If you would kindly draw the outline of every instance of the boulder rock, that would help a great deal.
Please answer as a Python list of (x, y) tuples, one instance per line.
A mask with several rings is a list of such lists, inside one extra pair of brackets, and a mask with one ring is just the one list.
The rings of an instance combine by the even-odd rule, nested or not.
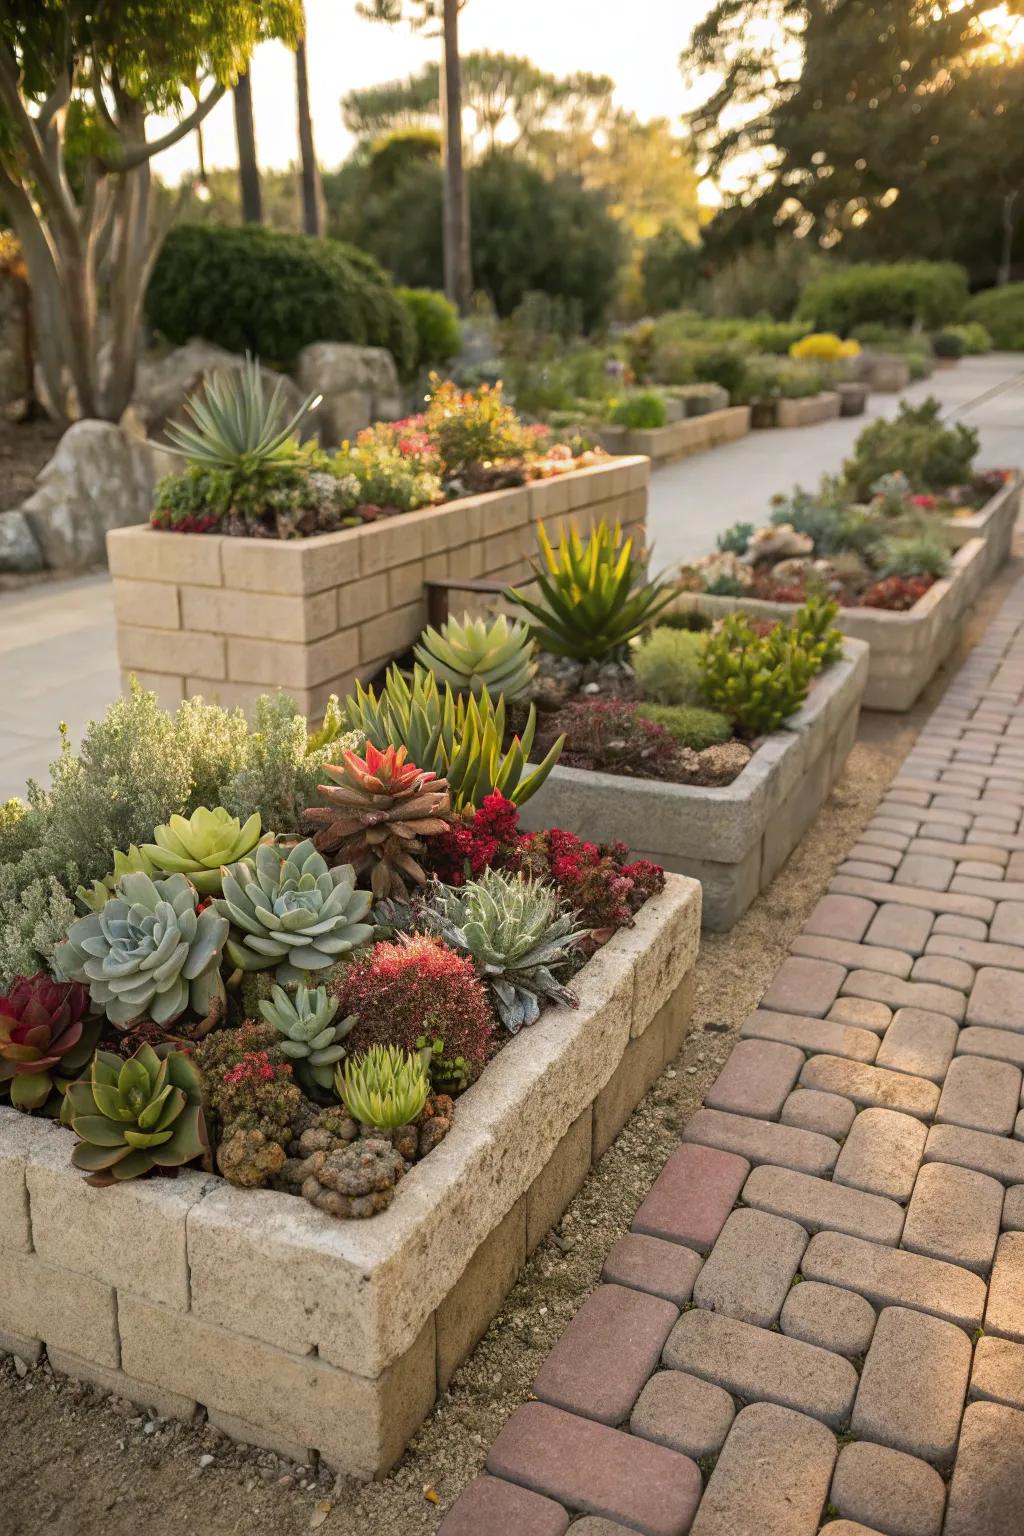
[(304, 347), (297, 358), (295, 377), (303, 394), (316, 390), (324, 396), (320, 411), (321, 436), (325, 445), (335, 446), (375, 421), (399, 419), (407, 413), (392, 354), (385, 349), (332, 342), (317, 342)]
[(20, 510), (48, 567), (65, 571), (85, 568), (105, 562), (105, 535), (109, 529), (147, 522), (152, 508), (155, 480), (181, 467), (179, 462), (150, 442), (115, 424), (89, 419), (74, 423), (62, 437), (54, 454), (38, 475), (37, 489)]
[(27, 573), (41, 569), (43, 565), (42, 553), (28, 520), (22, 510), (0, 511), (0, 573)]
[[(150, 437), (155, 437), (169, 420), (186, 421), (184, 406), (188, 397), (199, 390), (206, 375), (213, 372), (241, 369), (244, 358), (200, 338), (194, 338), (161, 357), (144, 358), (138, 366), (135, 391), (131, 409)], [(269, 390), (281, 381), (284, 401), (291, 415), (299, 410), (309, 390), (303, 389), (289, 377), (264, 367), (262, 373)], [(301, 430), (303, 438), (314, 437), (319, 427), (319, 413), (311, 412), (304, 420)]]

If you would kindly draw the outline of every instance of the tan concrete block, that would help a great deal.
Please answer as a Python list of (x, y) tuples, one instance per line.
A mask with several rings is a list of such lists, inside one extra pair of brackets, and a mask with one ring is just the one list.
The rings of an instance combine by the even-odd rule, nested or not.
[(569, 510), (570, 501), (568, 481), (570, 477), (565, 474), (544, 480), (532, 482), (528, 487), (530, 520), (534, 522), (542, 520), (547, 524), (549, 520)]
[(121, 690), (128, 693), (133, 678), (144, 690), (154, 692), (161, 708), (172, 711), (176, 709), (186, 695), (186, 680), (178, 675), (163, 674), (132, 668), (121, 671)]
[(423, 553), (423, 524), (400, 516), (375, 522), (362, 530), (362, 537), (360, 575), (370, 575), (422, 557)]
[(48, 1346), (72, 1351), (103, 1366), (117, 1367), (119, 1363), (118, 1329), (114, 1289), (89, 1277), (43, 1263), (36, 1255), (0, 1252), (0, 1329), (30, 1339), (39, 1338)]
[(289, 643), (276, 639), (248, 639), (231, 636), (227, 641), (228, 670), (232, 681), (263, 684), (272, 687), (307, 689), (352, 671), (359, 665), (361, 629), (355, 627), (309, 643)]
[(138, 1380), (159, 1382), (163, 1387), (254, 1425), (292, 1449), (297, 1443), (315, 1449), (336, 1469), (361, 1478), (370, 1478), (391, 1466), (433, 1403), (435, 1394), (433, 1322), (427, 1323), (406, 1355), (375, 1381), (355, 1376), (310, 1356), (300, 1357), (202, 1322), (195, 1315), (171, 1312), (129, 1295), (119, 1296), (123, 1370)]
[(225, 635), (299, 643), (316, 640), (332, 634), (338, 629), (337, 598), (334, 589), (307, 595), (290, 596), (225, 589), (214, 591), (184, 585), (180, 590), (182, 627), (187, 630), (210, 631)]
[(424, 558), (423, 567), (423, 581), (441, 580), (447, 577), (449, 569), (449, 553), (446, 549), (429, 555)]
[(610, 1146), (637, 1105), (660, 1074), (665, 1057), (665, 1020), (660, 1014), (642, 1035), (629, 1041), (623, 1056), (608, 1082), (595, 1099), (593, 1109), (593, 1158), (596, 1162)]
[(121, 1370), (100, 1366), (77, 1355), (51, 1346), (47, 1350), (47, 1357), (53, 1370), (76, 1381), (92, 1383), (104, 1391), (133, 1402), (163, 1417), (189, 1422), (194, 1418), (198, 1405), (194, 1398), (167, 1391), (150, 1383), (144, 1383), (131, 1378)]
[(477, 579), (483, 576), (488, 563), (488, 554), (480, 541), (453, 547), (449, 552), (449, 575), (453, 578)]
[[(113, 580), (114, 611), (119, 624), (154, 628), (177, 629), (181, 627), (177, 586), (173, 583), (121, 578)], [(209, 597), (210, 587), (200, 589)]]
[(508, 532), (528, 525), (530, 520), (529, 505), (529, 492), (525, 486), (494, 493), (485, 501), (481, 536), (485, 538), (501, 533)]
[(426, 624), (426, 603), (425, 597), (415, 602), (396, 609), (360, 626), (360, 655), (367, 657), (388, 657), (397, 655), (417, 638)]
[(225, 587), (247, 591), (298, 595), (322, 591), (355, 580), (361, 574), (362, 542), (370, 532), (366, 526), (292, 540), (229, 538), (223, 540), (222, 561)]
[(667, 1066), (678, 1055), (684, 1044), (689, 1031), (696, 989), (696, 976), (691, 972), (680, 984), (673, 995), (663, 1006), (661, 1011), (664, 1016), (664, 1049), (663, 1066)]
[(175, 632), (172, 637), (167, 630), (119, 625), (117, 630), (118, 656), (123, 669), (161, 673), (170, 661), (185, 674), (191, 673), (214, 679), (226, 677), (225, 641), (220, 635), (209, 633)]
[(216, 535), (195, 535), (176, 533), (137, 526), (112, 530), (107, 533), (107, 552), (110, 571), (115, 578), (191, 583), (196, 585), (217, 586), (222, 584), (221, 550), (225, 543), (235, 542)]
[[(279, 691), (266, 685), (241, 683), (205, 678), (198, 676), (188, 676), (184, 682), (184, 696), (191, 697), (200, 696), (227, 709), (241, 708), (250, 717), (259, 697)], [(301, 690), (288, 689), (289, 695), (294, 698)]]
[(476, 1250), (456, 1284), (437, 1308), (436, 1319), (438, 1389), (444, 1392), (459, 1365), (474, 1349), (514, 1284), (526, 1260), (526, 1219), (527, 1199), (521, 1197), (499, 1224)]
[(39, 1122), (12, 1108), (0, 1106), (0, 1249), (30, 1252), (32, 1247), (26, 1179), (27, 1155), (43, 1139)]
[(337, 588), (338, 626), (343, 629), (351, 628), (386, 612), (389, 605), (386, 573), (380, 573)]
[(589, 1106), (580, 1114), (561, 1139), (546, 1166), (534, 1180), (526, 1194), (527, 1254), (532, 1253), (550, 1228), (556, 1224), (581, 1186), (590, 1169), (592, 1149), (592, 1110)]
[(418, 601), (423, 596), (424, 564), (421, 558), (407, 564), (393, 567), (387, 572), (388, 606), (393, 609)]

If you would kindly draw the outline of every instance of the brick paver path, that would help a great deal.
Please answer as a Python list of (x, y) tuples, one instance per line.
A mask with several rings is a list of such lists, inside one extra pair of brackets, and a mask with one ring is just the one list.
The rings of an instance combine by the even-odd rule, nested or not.
[(442, 1525), (443, 1536), (558, 1536), (572, 1525), (572, 1536), (815, 1536), (1024, 1536), (1024, 593), (1021, 581), (945, 695), (876, 812), (797, 938), (730, 1058), (606, 1266), (603, 1283), (586, 1301), (537, 1375), (531, 1400), (512, 1415), (490, 1449), (486, 1473), (465, 1491)]

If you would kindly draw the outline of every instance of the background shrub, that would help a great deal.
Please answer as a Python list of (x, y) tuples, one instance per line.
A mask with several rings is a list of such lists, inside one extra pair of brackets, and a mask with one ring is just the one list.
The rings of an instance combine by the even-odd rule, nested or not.
[(960, 336), (964, 344), (966, 355), (983, 355), (991, 351), (993, 345), (992, 338), (985, 326), (976, 321), (969, 321), (947, 328), (953, 333)]
[(945, 426), (940, 419), (940, 403), (931, 397), (918, 407), (901, 402), (896, 419), (878, 419), (863, 430), (854, 445), (854, 455), (843, 465), (843, 473), (852, 494), (857, 500), (868, 500), (878, 480), (887, 474), (903, 472), (913, 491), (927, 493), (938, 492), (969, 479), (979, 440), (977, 431), (961, 423)]
[(198, 335), (235, 353), (251, 352), (273, 366), (290, 370), (303, 346), (315, 341), (335, 341), (388, 348), (400, 372), (407, 375), (415, 366), (417, 342), (412, 314), (388, 283), (385, 274), (369, 254), (338, 242), (251, 226), (237, 227), (181, 225), (171, 231), (156, 262), (147, 294), (146, 314), (149, 324), (171, 342), (181, 344)]
[(923, 326), (931, 330), (959, 319), (969, 298), (965, 270), (953, 262), (903, 262), (890, 264), (858, 264), (814, 278), (803, 291), (797, 310), (798, 317), (813, 321), (818, 328), (848, 335), (856, 326), (872, 322), (899, 327)]
[(933, 334), (931, 338), (932, 351), (936, 357), (956, 360), (962, 357), (966, 349), (963, 337), (955, 329), (945, 329)]
[(638, 681), (646, 699), (665, 705), (696, 704), (702, 702), (701, 664), (702, 636), (694, 631), (659, 625), (643, 641), (633, 654), (632, 662)]
[(1005, 350), (1024, 350), (1024, 281), (980, 292), (970, 299), (964, 313), (964, 320), (980, 323), (989, 334), (994, 347)]
[(666, 421), (666, 410), (664, 398), (654, 391), (643, 391), (629, 394), (618, 400), (609, 413), (609, 423), (633, 430), (655, 429), (664, 426)]
[(457, 309), (443, 293), (434, 289), (400, 287), (395, 290), (396, 294), (409, 310), (415, 327), (417, 342), (416, 369), (447, 365), (460, 351), (461, 333)]

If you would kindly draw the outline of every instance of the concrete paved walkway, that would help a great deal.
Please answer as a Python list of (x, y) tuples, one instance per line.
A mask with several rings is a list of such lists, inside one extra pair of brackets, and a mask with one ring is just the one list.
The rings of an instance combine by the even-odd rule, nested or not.
[(1020, 1536), (1024, 1528), (1024, 850), (1024, 581), (1020, 581), (942, 699), (857, 845), (851, 848), (634, 1220), (631, 1231), (609, 1254), (603, 1277), (540, 1370), (529, 1400), (510, 1417), (489, 1451), (486, 1474), (467, 1489), (442, 1524), (442, 1536), (562, 1536), (577, 1513), (570, 1536), (816, 1536)]
[[(26, 778), (44, 776), (58, 748), (57, 725), (65, 720), (76, 743), (87, 721), (103, 711), (120, 690), (108, 580), (99, 576), (28, 587), (23, 593), (0, 594), (0, 799), (23, 792)], [(814, 486), (823, 474), (837, 470), (865, 421), (857, 417), (793, 431), (757, 433), (731, 445), (659, 470), (652, 481), (649, 526), (658, 568), (698, 556), (712, 547), (716, 534), (736, 520), (762, 521), (772, 492), (789, 489), (796, 480)], [(957, 369), (940, 372), (899, 396), (876, 396), (869, 402), (872, 413), (894, 415), (899, 398), (920, 400), (933, 393), (951, 410), (982, 429), (982, 462), (993, 464), (1020, 463), (1020, 433), (1024, 420), (1024, 355), (997, 354), (963, 361)]]

